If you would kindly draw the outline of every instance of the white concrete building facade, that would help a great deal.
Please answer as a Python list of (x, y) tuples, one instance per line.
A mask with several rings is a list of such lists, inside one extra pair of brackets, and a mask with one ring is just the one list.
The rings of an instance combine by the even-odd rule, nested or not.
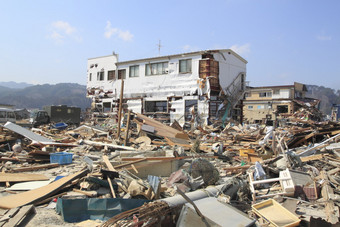
[[(87, 97), (92, 98), (94, 107), (100, 111), (114, 114), (116, 111), (121, 89), (121, 81), (124, 80), (123, 97), (126, 109), (130, 109), (134, 112), (141, 113), (147, 115), (159, 115), (166, 116), (172, 122), (177, 121), (182, 125), (192, 117), (190, 108), (194, 108), (197, 119), (200, 119), (200, 123), (208, 123), (209, 120), (214, 120), (218, 114), (218, 108), (227, 113), (222, 115), (226, 117), (235, 116), (242, 116), (242, 114), (234, 114), (233, 110), (242, 96), (246, 86), (246, 67), (247, 61), (231, 50), (227, 49), (220, 50), (208, 50), (172, 55), (126, 61), (119, 62), (117, 53), (109, 56), (88, 59), (87, 80)], [(228, 110), (228, 102), (230, 107)]]

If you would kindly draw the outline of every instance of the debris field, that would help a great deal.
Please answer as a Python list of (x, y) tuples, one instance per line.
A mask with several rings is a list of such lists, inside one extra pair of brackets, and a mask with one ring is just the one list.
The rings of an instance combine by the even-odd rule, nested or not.
[(239, 124), (230, 120), (225, 126), (217, 121), (211, 125), (198, 126), (184, 129), (176, 122), (169, 125), (143, 115), (129, 111), (119, 125), (111, 118), (98, 119), (93, 117), (77, 126), (69, 126), (61, 128), (53, 127), (53, 123), (40, 126), (36, 128), (26, 128), (14, 123), (8, 122), (0, 127), (0, 226), (195, 226), (336, 226), (339, 222), (340, 190), (340, 123), (330, 121), (317, 121), (315, 117), (319, 114), (312, 109), (303, 108), (285, 120), (275, 122), (274, 126)]

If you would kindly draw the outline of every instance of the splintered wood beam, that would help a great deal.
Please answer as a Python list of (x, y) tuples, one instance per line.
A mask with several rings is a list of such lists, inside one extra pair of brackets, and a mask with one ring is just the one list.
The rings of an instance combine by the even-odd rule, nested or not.
[(10, 171), (12, 172), (23, 172), (36, 170), (41, 169), (46, 169), (58, 167), (61, 166), (57, 163), (52, 163), (54, 164), (48, 164), (35, 166), (27, 167), (15, 168)]
[(125, 80), (121, 79), (121, 87), (120, 98), (119, 102), (118, 117), (118, 122), (117, 135), (117, 139), (121, 138), (120, 137), (121, 123), (121, 119), (122, 105), (123, 99), (124, 85), (124, 81)]
[(339, 217), (339, 211), (337, 207), (335, 205), (334, 201), (332, 201), (332, 198), (334, 198), (334, 192), (330, 185), (329, 184), (329, 180), (326, 171), (322, 170), (324, 171), (321, 171), (321, 176), (325, 181), (322, 187), (321, 192), (322, 197), (326, 203), (325, 206), (325, 211), (327, 216), (326, 220), (331, 223), (335, 225), (338, 221)]
[(126, 127), (125, 138), (124, 142), (124, 146), (128, 145), (127, 144), (129, 132), (130, 120), (130, 118), (131, 110), (128, 110), (127, 122)]
[[(109, 159), (108, 160), (108, 156), (104, 155), (103, 157), (103, 161), (104, 161), (107, 167), (110, 171), (114, 171), (118, 172), (117, 171), (112, 165)], [(110, 188), (113, 198), (116, 198), (116, 196), (115, 192), (113, 188), (111, 179), (108, 177), (107, 177), (109, 184)]]

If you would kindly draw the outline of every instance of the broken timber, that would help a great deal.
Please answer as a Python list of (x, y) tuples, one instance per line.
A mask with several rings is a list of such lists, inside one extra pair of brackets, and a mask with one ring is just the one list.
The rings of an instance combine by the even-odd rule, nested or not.
[(42, 200), (52, 195), (74, 180), (79, 178), (86, 174), (88, 171), (87, 169), (82, 171), (81, 171), (66, 177), (64, 177), (48, 185), (29, 191), (12, 195), (6, 196), (1, 198), (0, 203), (0, 208), (3, 208), (8, 209), (17, 207), (37, 202), (38, 201)]

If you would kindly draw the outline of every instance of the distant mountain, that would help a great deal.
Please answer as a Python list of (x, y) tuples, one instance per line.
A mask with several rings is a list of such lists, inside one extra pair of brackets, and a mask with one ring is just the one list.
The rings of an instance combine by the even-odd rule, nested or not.
[(333, 104), (340, 104), (340, 90), (337, 90), (337, 91), (333, 89), (315, 85), (307, 85), (307, 89), (308, 91), (306, 95), (307, 97), (319, 99), (321, 101), (320, 105), (320, 109), (323, 113), (327, 114), (331, 114), (331, 109)]
[(8, 88), (4, 87), (0, 87), (0, 104), (6, 104), (15, 105), (16, 108), (37, 108), (42, 109), (43, 106), (52, 105), (63, 105), (80, 107), (83, 109), (90, 107), (91, 102), (86, 97), (86, 86), (73, 83), (61, 83), (54, 85), (47, 84), (41, 85), (35, 85), (31, 86), (21, 89)]
[(11, 82), (0, 82), (0, 86), (1, 86), (9, 88), (20, 89), (25, 88), (31, 86), (33, 86), (33, 84), (29, 84), (24, 82), (16, 83), (18, 82), (9, 81)]

